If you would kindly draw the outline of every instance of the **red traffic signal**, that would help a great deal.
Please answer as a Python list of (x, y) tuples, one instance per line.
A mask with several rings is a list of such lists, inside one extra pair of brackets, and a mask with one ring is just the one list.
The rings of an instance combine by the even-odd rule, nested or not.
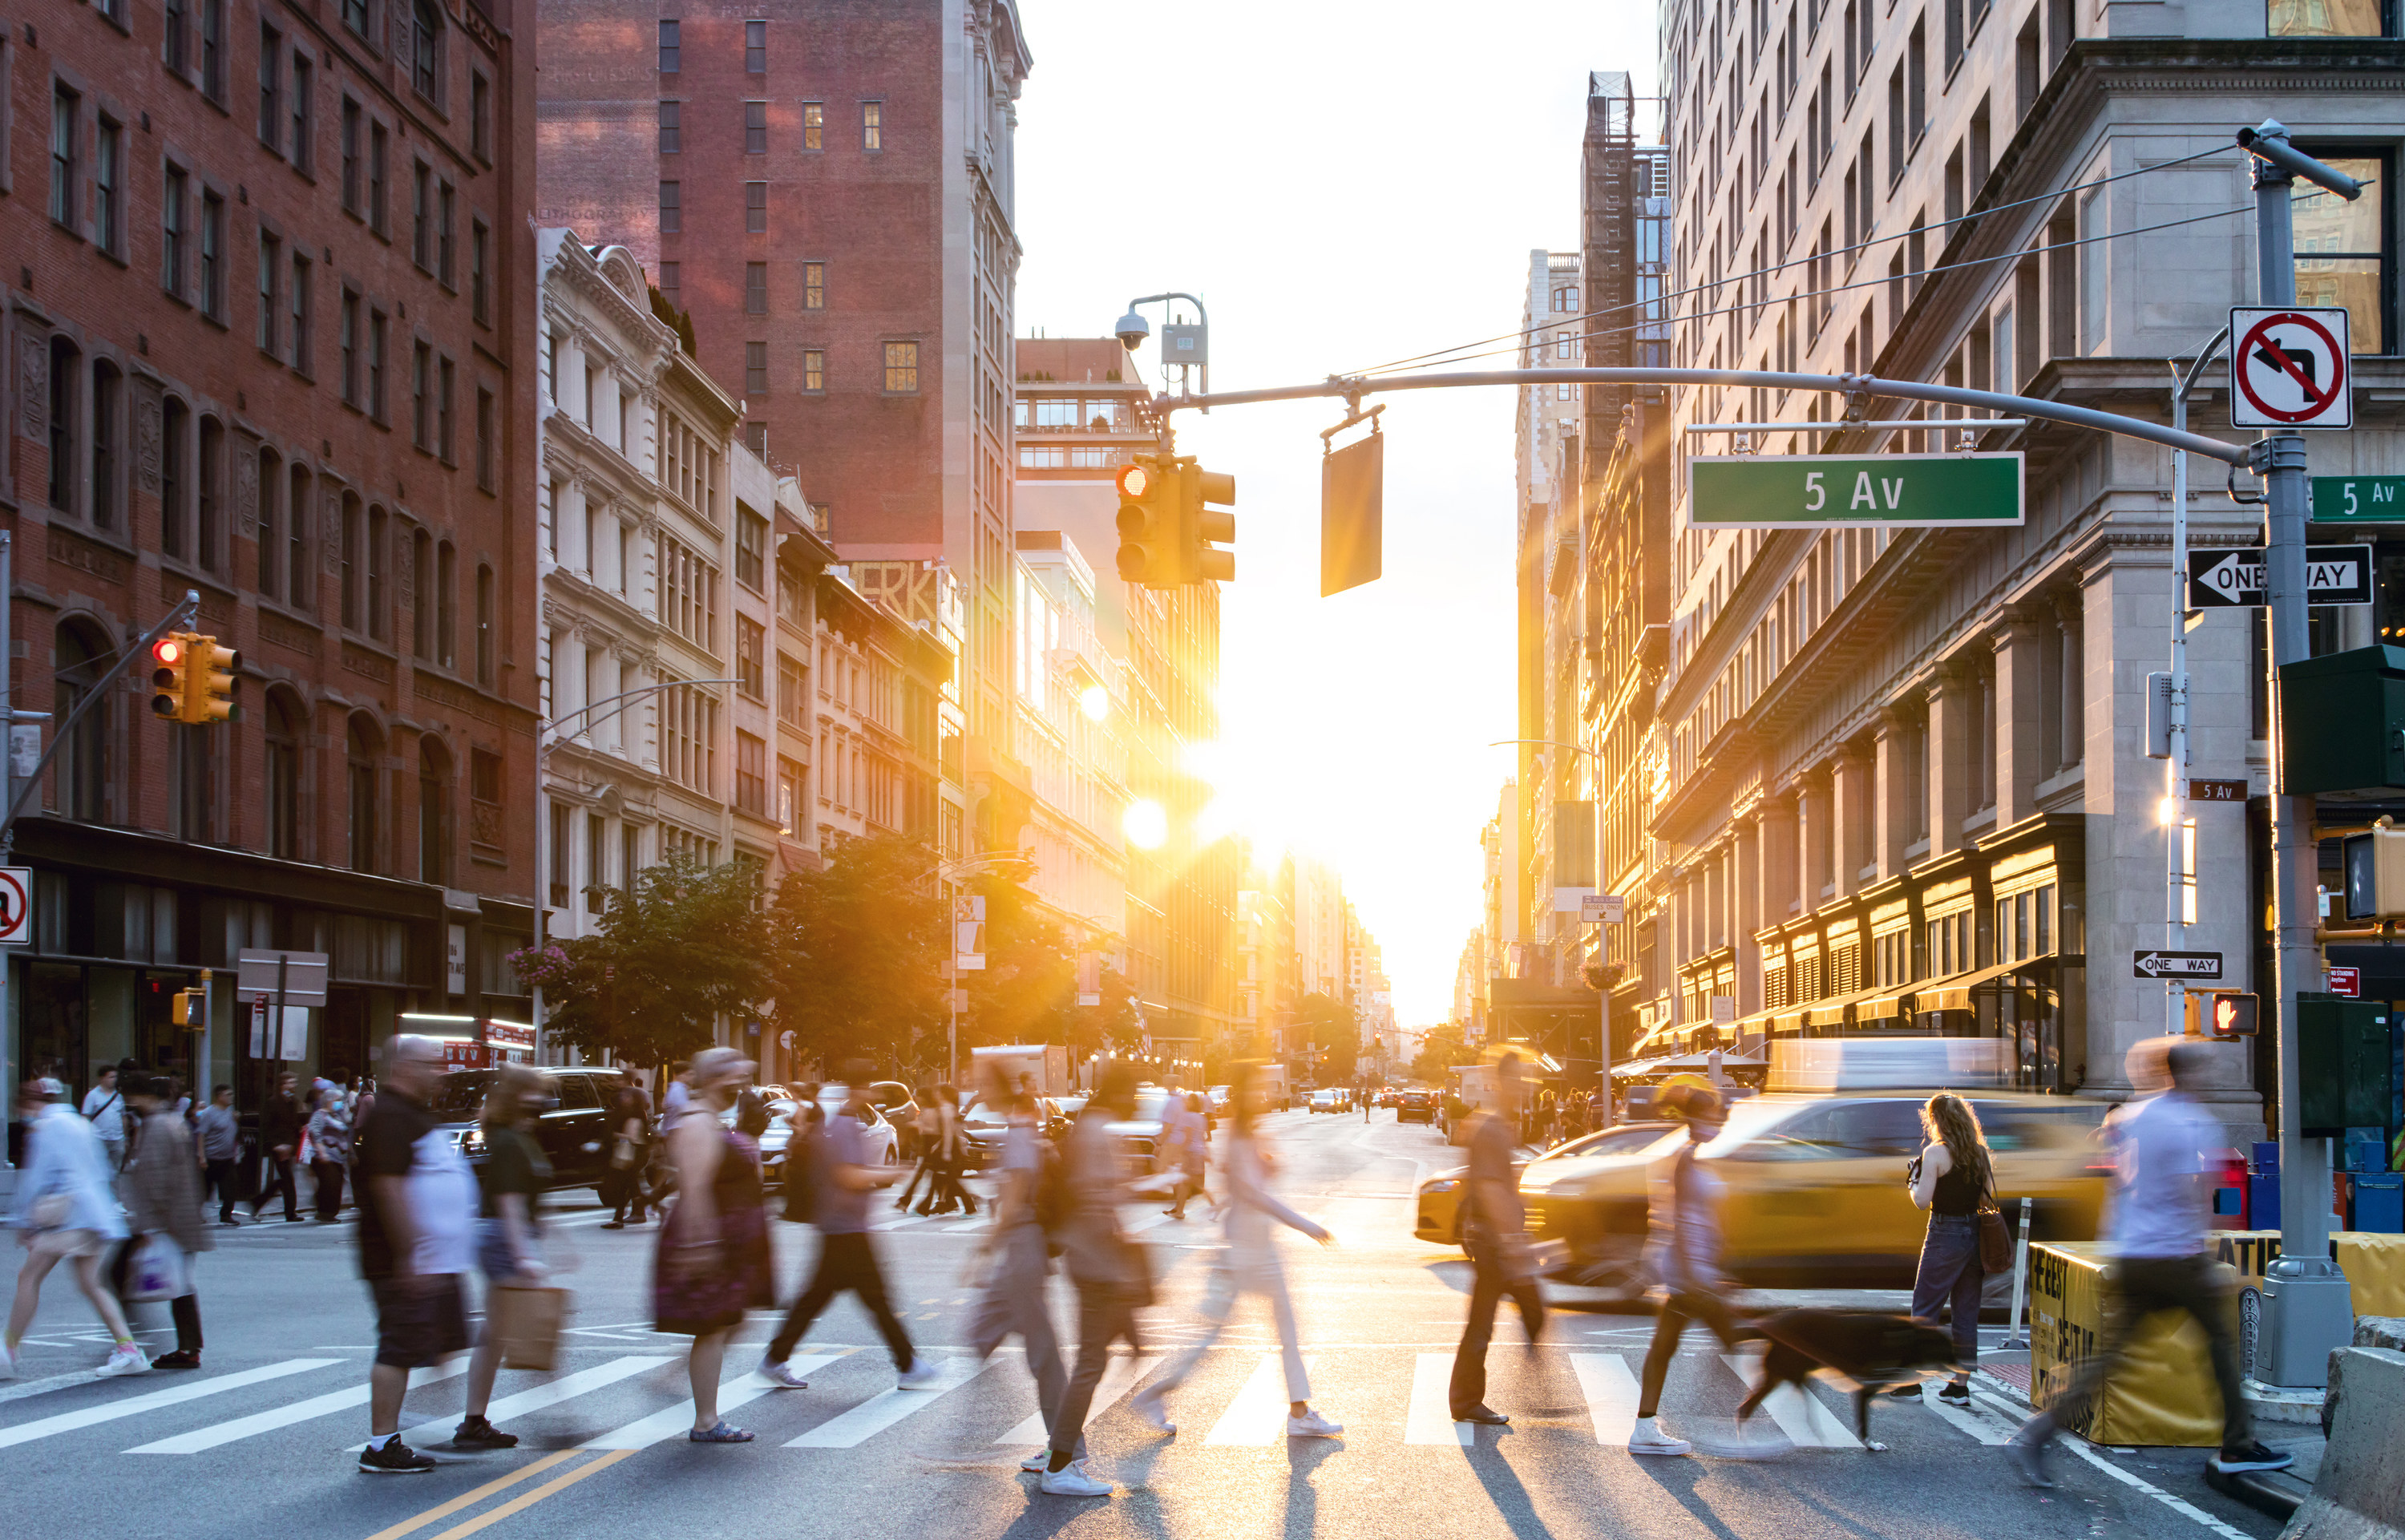
[(160, 638), (151, 648), (156, 666), (151, 676), (154, 689), (151, 704), (154, 713), (165, 718), (185, 719), (187, 710), (190, 650), (186, 633), (176, 632)]

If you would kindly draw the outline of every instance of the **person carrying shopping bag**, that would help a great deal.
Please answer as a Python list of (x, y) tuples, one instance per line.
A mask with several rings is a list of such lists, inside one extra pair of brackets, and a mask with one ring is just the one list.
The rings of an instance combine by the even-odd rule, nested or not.
[(173, 1109), (170, 1082), (163, 1078), (139, 1078), (127, 1088), (129, 1108), (138, 1122), (136, 1140), (121, 1186), (133, 1238), (120, 1250), (114, 1273), (121, 1298), (140, 1248), (163, 1245), (178, 1253), (167, 1270), (177, 1289), (169, 1298), (176, 1339), (176, 1349), (152, 1361), (156, 1369), (188, 1370), (200, 1368), (203, 1337), (194, 1275), (196, 1254), (213, 1250), (215, 1240), (202, 1219), (201, 1165), (187, 1121)]

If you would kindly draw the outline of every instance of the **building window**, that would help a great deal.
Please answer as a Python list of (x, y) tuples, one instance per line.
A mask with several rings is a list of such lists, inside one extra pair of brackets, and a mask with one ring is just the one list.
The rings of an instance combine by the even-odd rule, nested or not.
[(489, 271), (489, 228), (479, 219), (471, 221), (471, 316), (476, 324), (490, 326)]
[(169, 396), (162, 404), (162, 443), (160, 459), (162, 485), (160, 505), (162, 554), (179, 558), (185, 556), (190, 515), (186, 506), (187, 483), (183, 471), (185, 457), (190, 445), (190, 414), (180, 400)]
[(424, 530), (413, 531), (411, 542), (411, 588), (413, 599), (411, 644), (412, 656), (420, 659), (431, 659), (434, 574), (432, 538)]
[(2377, 37), (2386, 35), (2382, 0), (2268, 0), (2268, 35), (2276, 36)]
[(503, 761), (499, 754), (481, 749), (471, 749), (471, 842), (496, 847), (500, 843), (503, 814)]
[(764, 261), (746, 263), (745, 311), (748, 315), (761, 316), (767, 314), (767, 264)]
[(446, 289), (456, 290), (456, 199), (454, 187), (447, 180), (439, 186), (436, 275), (440, 283)]
[(313, 70), (310, 61), (296, 52), (291, 63), (289, 159), (295, 167), (305, 172), (313, 170)]
[(810, 151), (823, 150), (824, 107), (823, 103), (810, 102), (802, 105), (803, 149)]
[(587, 883), (584, 890), (585, 909), (588, 913), (598, 914), (604, 911), (605, 898), (602, 891), (608, 884), (607, 858), (608, 855), (607, 819), (598, 813), (588, 813), (585, 820), (586, 836)]
[(273, 150), (279, 146), (283, 128), (281, 74), (281, 35), (273, 28), (262, 25), (260, 37), (258, 80), (260, 96), (257, 130), (259, 138)]
[(662, 100), (657, 103), (657, 152), (663, 154), (681, 153), (682, 102), (674, 100)]
[(80, 168), (78, 163), (80, 99), (77, 93), (61, 85), (53, 90), (49, 206), (50, 218), (72, 230), (77, 221)]
[(423, 162), (414, 163), (411, 210), (413, 222), (412, 238), (413, 261), (422, 271), (430, 271), (432, 256), (432, 173)]
[(162, 53), (162, 64), (171, 71), (181, 76), (186, 70), (189, 49), (189, 21), (185, 0), (164, 0)]
[(339, 134), (341, 163), (341, 196), (343, 210), (356, 217), (359, 214), (362, 191), (361, 152), (362, 108), (359, 104), (346, 97), (341, 105)]
[(93, 193), (93, 242), (102, 251), (114, 255), (122, 254), (123, 209), (122, 129), (105, 117), (98, 119), (95, 141)]
[(746, 233), (765, 233), (767, 228), (768, 184), (765, 181), (750, 181), (745, 184)]
[(445, 357), (440, 360), (437, 407), (436, 452), (446, 464), (456, 463), (454, 427), (454, 391), (455, 367), (452, 360)]
[(161, 208), (162, 227), (162, 257), (161, 284), (165, 292), (179, 299), (185, 297), (187, 252), (188, 175), (183, 169), (169, 165), (164, 172)]
[(738, 688), (746, 698), (765, 702), (765, 628), (748, 617), (738, 615), (736, 623), (736, 643)]
[(657, 287), (662, 297), (673, 307), (681, 308), (679, 302), (681, 298), (681, 263), (676, 261), (664, 261), (659, 264), (659, 278)]
[(799, 838), (799, 821), (804, 804), (804, 770), (796, 761), (781, 757), (779, 761), (779, 772), (774, 816), (781, 833), (789, 837)]
[(99, 530), (114, 530), (119, 524), (118, 430), (122, 403), (121, 377), (111, 364), (96, 360), (91, 369), (91, 400), (90, 476), (90, 522)]
[(767, 344), (763, 341), (750, 341), (745, 344), (745, 394), (747, 399), (763, 397), (768, 392), (767, 358)]
[(388, 545), (388, 516), (381, 507), (370, 510), (367, 526), (365, 599), (365, 629), (372, 638), (382, 642), (387, 638), (389, 609), (387, 594)]
[(883, 345), (884, 373), (884, 390), (888, 393), (915, 393), (919, 389), (919, 345), (915, 342), (888, 342)]
[(748, 421), (743, 426), (742, 443), (757, 458), (765, 462), (767, 459), (767, 423), (758, 421)]
[(489, 687), (494, 684), (498, 640), (494, 572), (491, 567), (479, 564), (475, 577), (476, 630), (476, 676), (479, 684)]
[(371, 126), (368, 177), (368, 204), (367, 214), (371, 229), (380, 235), (388, 235), (387, 190), (388, 132), (380, 122)]
[(293, 260), (290, 277), (290, 305), (288, 361), (292, 369), (305, 375), (312, 372), (311, 339), (312, 265), (307, 259), (296, 255)]
[(672, 180), (664, 180), (659, 183), (658, 199), (658, 219), (660, 231), (664, 233), (681, 233), (681, 184)]
[(341, 15), (344, 23), (350, 31), (363, 38), (368, 35), (370, 17), (368, 0), (342, 0)]
[(411, 388), (412, 399), (412, 444), (422, 451), (429, 448), (431, 441), (431, 418), (432, 353), (428, 344), (413, 344)]
[(824, 367), (824, 353), (823, 349), (809, 348), (802, 351), (802, 388), (805, 392), (823, 393), (825, 389)]
[(298, 853), (301, 732), (296, 722), (296, 713), (288, 697), (280, 692), (270, 696), (266, 723), (263, 786), (268, 854), (274, 858), (295, 859)]
[(792, 656), (781, 651), (778, 657), (777, 713), (781, 723), (808, 733), (809, 723), (807, 680), (803, 665)]
[(261, 449), (257, 456), (259, 515), (258, 538), (258, 587), (261, 595), (274, 600), (281, 592), (283, 551), (278, 532), (281, 528), (280, 506), (286, 484), (282, 479), (280, 462), (273, 451)]
[(671, 20), (659, 21), (657, 44), (658, 49), (657, 69), (659, 73), (677, 73), (680, 68), (680, 21)]
[(223, 104), (226, 93), (223, 38), (225, 0), (201, 0), (201, 90), (211, 101)]
[(738, 581), (755, 592), (765, 592), (769, 526), (766, 518), (747, 508), (738, 508), (737, 534), (736, 572)]
[(497, 459), (496, 402), (492, 392), (481, 387), (477, 390), (477, 457), (476, 467), (479, 488), (489, 493), (498, 490)]
[(339, 612), (343, 628), (355, 631), (363, 630), (360, 588), (360, 581), (364, 572), (362, 514), (357, 496), (346, 493), (341, 499), (339, 520), (338, 573)]
[(767, 774), (767, 746), (765, 741), (739, 729), (737, 733), (738, 761), (736, 781), (737, 805), (741, 811), (764, 818), (768, 814)]
[(2393, 251), (2385, 208), (2386, 157), (2371, 155), (2346, 155), (2317, 148), (2308, 151), (2345, 174), (2370, 185), (2352, 204), (2329, 195), (2298, 201), (2293, 215), (2297, 302), (2300, 305), (2344, 307), (2349, 313), (2350, 350), (2360, 356), (2391, 352), (2387, 321)]
[(435, 0), (413, 0), (414, 22), (410, 61), (412, 85), (418, 95), (439, 104), (442, 75), (441, 45), (442, 13)]
[(471, 140), (472, 152), (486, 164), (490, 164), (493, 147), (489, 80), (481, 71), (471, 71)]
[(279, 271), (281, 261), (281, 241), (262, 233), (259, 242), (257, 345), (261, 351), (274, 356), (277, 350)]
[(750, 154), (766, 154), (767, 148), (767, 103), (761, 101), (749, 101), (744, 104), (745, 132), (745, 153)]
[(882, 148), (882, 102), (872, 101), (862, 103), (862, 147), (865, 151), (880, 151)]
[(822, 261), (803, 262), (804, 290), (804, 308), (809, 311), (824, 309), (826, 303), (826, 263)]
[(747, 20), (744, 24), (745, 50), (745, 71), (750, 74), (766, 74), (767, 66), (767, 24), (766, 20)]
[(348, 864), (351, 870), (374, 872), (380, 807), (379, 785), (381, 775), (377, 761), (379, 750), (372, 725), (364, 716), (353, 715), (347, 732), (346, 779), (348, 797)]
[(450, 762), (447, 755), (430, 734), (419, 736), (419, 827), (420, 882), (447, 885), (451, 880), (450, 852), (452, 838), (449, 812)]
[(197, 299), (204, 315), (221, 322), (224, 315), (224, 289), (222, 264), (224, 221), (223, 199), (217, 193), (204, 191), (202, 200)]
[(367, 407), (370, 417), (379, 423), (387, 422), (387, 401), (388, 327), (387, 318), (381, 311), (372, 311), (370, 320)]

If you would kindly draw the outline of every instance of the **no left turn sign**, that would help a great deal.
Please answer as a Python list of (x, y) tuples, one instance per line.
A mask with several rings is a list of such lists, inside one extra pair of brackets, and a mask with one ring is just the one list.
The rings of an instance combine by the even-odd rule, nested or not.
[(2342, 307), (2285, 308), (2233, 307), (2230, 314), (2231, 423), (2240, 428), (2348, 429), (2352, 423), (2348, 312)]
[(34, 879), (31, 868), (0, 868), (0, 944), (27, 944), (34, 939), (30, 900)]

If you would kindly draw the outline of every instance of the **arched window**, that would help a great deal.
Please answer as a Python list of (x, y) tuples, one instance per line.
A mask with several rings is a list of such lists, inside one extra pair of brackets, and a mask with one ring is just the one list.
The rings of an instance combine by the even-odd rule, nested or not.
[(450, 756), (439, 741), (429, 734), (419, 737), (419, 881), (446, 886), (451, 881), (450, 851), (452, 839), (449, 789), (453, 770)]
[(179, 400), (170, 396), (163, 402), (161, 460), (161, 550), (164, 555), (181, 559), (189, 556), (190, 511), (186, 504), (191, 482), (185, 462), (190, 445), (190, 420), (189, 411)]
[(417, 92), (431, 101), (439, 101), (441, 72), (442, 10), (432, 0), (414, 0), (413, 48), (411, 61), (413, 85)]
[(77, 427), (80, 417), (81, 356), (64, 337), (53, 336), (50, 340), (49, 364), (49, 476), (48, 498), (51, 509), (71, 515), (77, 512)]
[(309, 564), (308, 536), (312, 491), (312, 475), (306, 466), (296, 461), (290, 469), (285, 538), (287, 586), (290, 603), (297, 609), (315, 609), (317, 587)]
[(437, 650), (436, 661), (444, 669), (456, 669), (456, 550), (448, 541), (439, 544), (436, 579)]
[(479, 684), (489, 686), (496, 681), (497, 623), (494, 575), (490, 566), (479, 564), (475, 579), (476, 631), (476, 677)]
[[(105, 817), (105, 791), (111, 768), (107, 750), (113, 737), (115, 703), (103, 698), (65, 739), (56, 756), (53, 806), (64, 818), (98, 823)], [(60, 623), (55, 633), (54, 720), (61, 725), (91, 692), (115, 657), (106, 634), (87, 621), (72, 619)]]
[(282, 502), (285, 489), (280, 456), (264, 446), (258, 453), (258, 517), (259, 588), (263, 597), (275, 598), (283, 592), (281, 538), (283, 523)]
[(298, 859), (300, 855), (299, 791), (302, 784), (301, 761), (303, 711), (288, 692), (279, 691), (270, 694), (266, 717), (266, 749), (264, 766), (264, 819), (268, 855), (280, 858)]
[(387, 586), (387, 516), (381, 507), (371, 509), (368, 520), (365, 584), (366, 629), (369, 635), (378, 641), (387, 641), (389, 629)]
[(369, 717), (356, 713), (350, 719), (347, 735), (348, 866), (356, 871), (372, 872), (378, 869), (376, 856), (380, 828), (381, 736)]
[(222, 511), (225, 506), (225, 451), (223, 428), (216, 417), (203, 417), (199, 428), (196, 486), (195, 554), (199, 566), (213, 572), (221, 571), (225, 562), (223, 552)]
[(95, 529), (117, 530), (122, 502), (119, 481), (120, 460), (120, 416), (122, 405), (122, 377), (114, 365), (100, 360), (92, 367), (91, 390), (90, 520)]

